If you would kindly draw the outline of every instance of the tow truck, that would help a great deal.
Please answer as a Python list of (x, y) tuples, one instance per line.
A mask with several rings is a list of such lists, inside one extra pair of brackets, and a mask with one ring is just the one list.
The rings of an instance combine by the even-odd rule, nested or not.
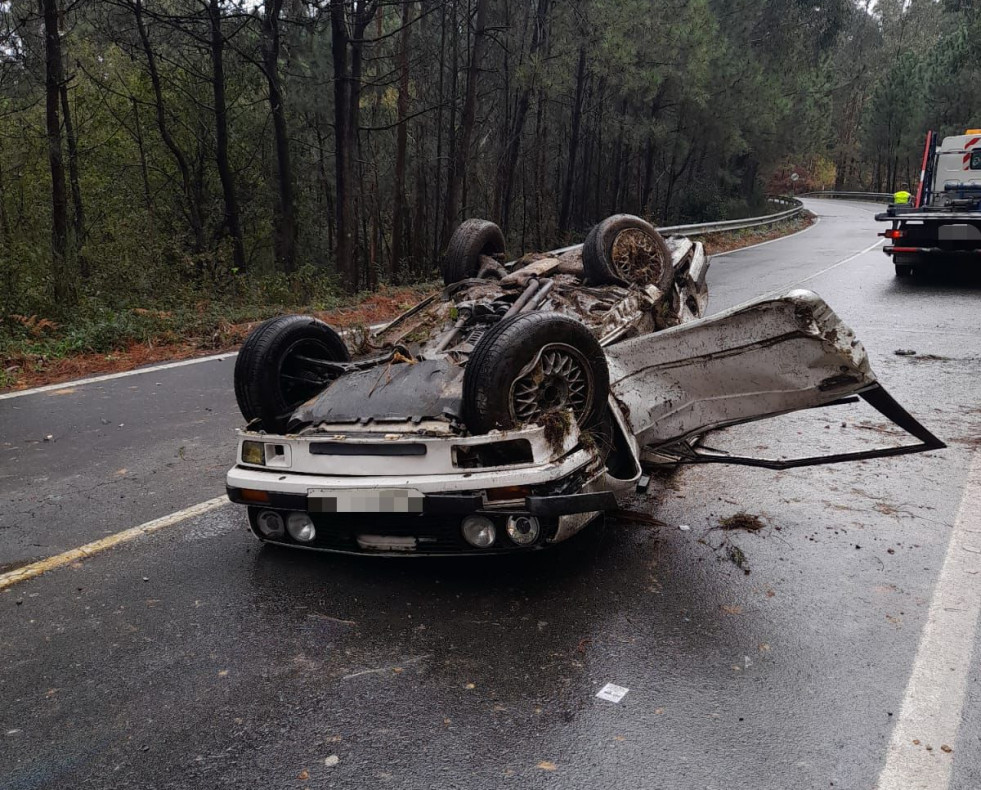
[(964, 134), (944, 137), (938, 144), (939, 137), (936, 131), (928, 131), (922, 159), (920, 180), (912, 204), (891, 204), (887, 210), (876, 215), (875, 220), (890, 223), (891, 227), (880, 234), (889, 241), (882, 251), (893, 258), (896, 276), (910, 277), (915, 269), (940, 263), (960, 263), (981, 262), (981, 129), (969, 129)]

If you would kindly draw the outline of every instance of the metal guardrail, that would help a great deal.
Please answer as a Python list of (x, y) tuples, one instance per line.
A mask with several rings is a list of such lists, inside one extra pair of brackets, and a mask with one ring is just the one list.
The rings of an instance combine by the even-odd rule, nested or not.
[(785, 205), (791, 207), (772, 214), (754, 217), (723, 221), (675, 226), (665, 226), (657, 229), (663, 234), (688, 235), (705, 235), (764, 226), (793, 218), (800, 214), (804, 208), (802, 202), (796, 198), (780, 196), (768, 198), (768, 202), (778, 205)]
[(818, 197), (875, 200), (873, 201), (886, 200), (892, 201), (893, 193), (854, 192), (830, 190), (824, 190), (805, 193), (800, 194), (801, 197)]
[[(793, 218), (799, 215), (804, 209), (803, 203), (795, 197), (783, 196), (766, 198), (768, 202), (777, 205), (790, 206), (786, 209), (767, 215), (723, 221), (673, 226), (661, 226), (657, 227), (658, 232), (664, 235), (685, 235), (698, 236), (765, 226)], [(549, 252), (553, 255), (559, 255), (582, 247), (582, 242)]]

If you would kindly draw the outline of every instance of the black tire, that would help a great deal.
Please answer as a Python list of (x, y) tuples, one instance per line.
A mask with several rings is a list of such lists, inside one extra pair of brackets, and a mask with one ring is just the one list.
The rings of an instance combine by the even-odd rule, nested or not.
[(481, 255), (492, 256), (503, 254), (506, 248), (504, 236), (500, 228), (490, 221), (479, 219), (467, 219), (453, 233), (442, 261), (441, 269), (445, 286), (479, 275), (481, 266)]
[(896, 263), (895, 266), (895, 275), (898, 277), (911, 277), (913, 274), (913, 266), (909, 264), (900, 264)]
[(505, 429), (540, 421), (543, 414), (571, 410), (581, 430), (595, 426), (603, 414), (609, 389), (609, 376), (605, 355), (597, 340), (583, 324), (569, 317), (554, 313), (532, 312), (514, 316), (497, 324), (479, 340), (466, 365), (463, 386), (463, 416), (468, 429), (475, 434), (485, 433), (496, 428)]
[(583, 245), (583, 263), (586, 282), (591, 285), (654, 285), (662, 291), (667, 291), (671, 284), (674, 274), (671, 262), (671, 253), (663, 238), (651, 224), (634, 215), (618, 214), (607, 218), (592, 228)]
[(248, 423), (259, 420), (261, 429), (271, 432), (283, 432), (294, 409), (323, 389), (323, 379), (296, 357), (303, 356), (337, 362), (350, 360), (348, 350), (340, 336), (326, 324), (309, 316), (289, 315), (267, 320), (251, 332), (239, 352), (234, 369), (235, 394), (241, 413)]

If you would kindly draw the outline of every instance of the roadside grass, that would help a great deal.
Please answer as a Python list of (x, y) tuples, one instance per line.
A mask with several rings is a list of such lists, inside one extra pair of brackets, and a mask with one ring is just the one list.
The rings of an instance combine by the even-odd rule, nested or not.
[(384, 287), (373, 293), (363, 293), (347, 298), (333, 298), (313, 304), (230, 304), (226, 302), (205, 300), (168, 310), (134, 308), (114, 310), (104, 309), (61, 323), (33, 316), (7, 315), (0, 318), (0, 390), (25, 388), (105, 372), (131, 369), (144, 364), (216, 353), (236, 348), (255, 325), (265, 319), (286, 313), (301, 313), (316, 316), (340, 328), (372, 325), (390, 319), (417, 302), (436, 287), (435, 282), (403, 287)]
[(813, 215), (805, 211), (801, 216), (772, 225), (698, 237), (690, 237), (701, 241), (705, 247), (706, 254), (711, 255), (734, 250), (796, 233), (812, 225), (815, 220)]

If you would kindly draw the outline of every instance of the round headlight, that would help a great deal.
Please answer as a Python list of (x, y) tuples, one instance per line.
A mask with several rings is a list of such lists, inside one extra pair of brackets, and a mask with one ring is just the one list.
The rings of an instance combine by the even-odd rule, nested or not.
[(471, 545), (477, 548), (488, 548), (494, 543), (496, 536), (496, 530), (492, 521), (487, 517), (476, 515), (466, 516), (462, 523), (462, 533), (466, 541)]
[(517, 515), (513, 515), (508, 518), (506, 529), (511, 540), (518, 545), (523, 546), (529, 545), (533, 543), (538, 539), (540, 532), (540, 524), (537, 518), (533, 516)]
[(316, 529), (310, 517), (305, 513), (295, 512), (288, 515), (286, 528), (291, 537), (297, 541), (306, 543), (312, 541), (316, 534)]
[(266, 538), (278, 538), (283, 536), (285, 530), (282, 517), (279, 513), (269, 510), (264, 510), (259, 513), (256, 519), (257, 527), (262, 536)]

